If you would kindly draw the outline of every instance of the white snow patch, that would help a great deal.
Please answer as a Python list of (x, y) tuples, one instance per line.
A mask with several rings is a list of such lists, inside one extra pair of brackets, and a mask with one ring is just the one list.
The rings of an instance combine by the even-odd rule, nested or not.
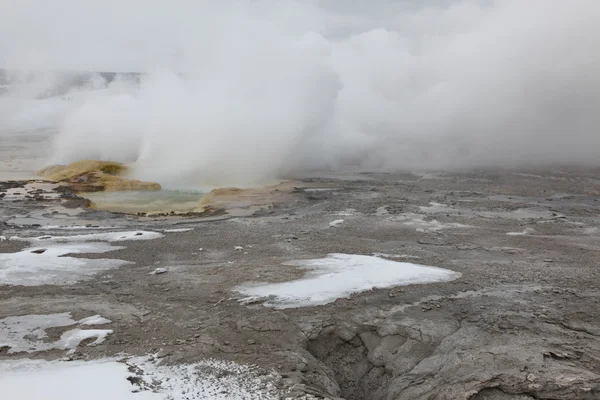
[(77, 322), (81, 325), (102, 325), (111, 323), (112, 321), (100, 316), (101, 315), (96, 315), (82, 319)]
[(194, 229), (192, 228), (178, 228), (174, 229), (168, 229), (164, 230), (164, 232), (169, 233), (173, 233), (186, 232), (191, 231)]
[(102, 343), (108, 335), (113, 333), (113, 330), (98, 330), (100, 329), (88, 330), (74, 329), (63, 333), (59, 342), (57, 348), (70, 349), (68, 353), (74, 353), (78, 345), (84, 340), (92, 338), (96, 338), (96, 340), (87, 346), (92, 346), (97, 345)]
[(118, 267), (131, 263), (123, 260), (105, 259), (89, 259), (64, 256), (71, 253), (102, 253), (124, 248), (109, 245), (104, 243), (95, 243), (85, 244), (80, 242), (97, 241), (117, 242), (129, 240), (149, 240), (164, 237), (162, 233), (146, 231), (125, 231), (63, 236), (55, 236), (49, 235), (32, 238), (11, 237), (10, 240), (27, 241), (42, 247), (32, 247), (16, 253), (0, 254), (0, 284), (22, 285), (31, 286), (45, 284), (71, 284), (104, 270)]
[(422, 212), (429, 213), (437, 213), (444, 212), (448, 211), (449, 207), (449, 206), (444, 204), (435, 202), (431, 202), (429, 206), (428, 207), (422, 206), (418, 207)]
[(102, 253), (122, 249), (123, 247), (109, 245), (105, 243), (73, 243), (57, 244), (50, 242), (48, 246), (41, 247), (30, 247), (15, 253), (0, 253), (0, 284), (32, 286), (47, 284), (71, 284), (94, 275), (101, 271), (122, 266), (131, 263), (127, 261), (115, 259), (88, 259), (65, 256), (69, 254), (90, 253)]
[(520, 232), (507, 232), (506, 235), (511, 236), (523, 236), (528, 235), (536, 231), (532, 228), (527, 228)]
[(279, 309), (323, 305), (354, 293), (361, 292), (375, 288), (386, 288), (401, 285), (428, 283), (457, 279), (461, 274), (444, 269), (388, 260), (372, 256), (341, 254), (329, 254), (326, 258), (318, 259), (294, 261), (288, 262), (283, 265), (299, 266), (310, 271), (303, 278), (293, 281), (278, 283), (249, 284), (237, 288), (236, 291), (246, 296), (240, 300), (245, 303), (266, 299), (265, 305)]
[(127, 369), (128, 365), (112, 360), (104, 360), (87, 362), (81, 361), (63, 362), (57, 361), (51, 362), (39, 360), (0, 361), (0, 386), (2, 390), (2, 398), (6, 400), (135, 400), (165, 399), (162, 395), (147, 391), (139, 393), (132, 392), (133, 386), (126, 379), (130, 374)]
[[(158, 365), (152, 357), (138, 357), (124, 360), (109, 359), (90, 361), (74, 361), (70, 362), (33, 360), (20, 360), (0, 362), (0, 387), (2, 387), (3, 399), (15, 400), (152, 400), (273, 400), (282, 398), (273, 384), (274, 375), (260, 375), (255, 367), (242, 365), (227, 361), (207, 360), (192, 364), (172, 366)], [(126, 378), (136, 376), (136, 384), (132, 384)]]
[(51, 230), (89, 230), (114, 229), (114, 227), (110, 226), (95, 226), (73, 225), (68, 226), (56, 225), (46, 225), (42, 228), (40, 229)]
[[(169, 400), (274, 400), (282, 398), (273, 384), (274, 375), (259, 375), (257, 369), (252, 366), (238, 364), (233, 362), (211, 359), (201, 361), (193, 364), (170, 366), (157, 365), (152, 359), (144, 358), (129, 359), (128, 364), (135, 366), (137, 370), (142, 371), (142, 388), (152, 388)], [(156, 382), (160, 382), (158, 387), (154, 386)]]
[(329, 224), (330, 227), (336, 227), (341, 225), (345, 222), (344, 221), (343, 219), (339, 219), (331, 222)]
[(74, 242), (97, 241), (101, 241), (114, 242), (132, 240), (150, 240), (162, 237), (165, 235), (157, 232), (145, 231), (125, 231), (123, 232), (112, 232), (65, 236), (54, 236), (48, 235), (35, 238), (10, 238), (13, 240), (22, 240), (29, 241), (33, 243), (48, 242)]
[(59, 340), (52, 342), (47, 340), (46, 330), (50, 328), (80, 325), (85, 326), (107, 324), (109, 320), (97, 315), (77, 321), (73, 320), (69, 312), (56, 314), (40, 315), (28, 315), (9, 317), (0, 320), (0, 348), (9, 347), (8, 353), (26, 352), (30, 353), (55, 349), (62, 349), (74, 351), (81, 341), (90, 338), (96, 338), (92, 345), (101, 343), (112, 330), (92, 330), (72, 329), (64, 332)]

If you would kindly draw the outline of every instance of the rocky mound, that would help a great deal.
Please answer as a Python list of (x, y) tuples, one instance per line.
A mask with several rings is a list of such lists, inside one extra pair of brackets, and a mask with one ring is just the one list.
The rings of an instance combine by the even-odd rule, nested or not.
[(161, 185), (155, 182), (147, 182), (125, 178), (127, 167), (121, 163), (105, 161), (89, 160), (83, 160), (66, 165), (53, 165), (37, 171), (37, 174), (51, 181), (68, 183), (75, 192), (116, 191), (161, 190)]

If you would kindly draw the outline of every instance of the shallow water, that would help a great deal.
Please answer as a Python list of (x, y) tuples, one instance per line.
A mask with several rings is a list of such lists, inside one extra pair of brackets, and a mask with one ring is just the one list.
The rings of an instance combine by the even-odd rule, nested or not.
[(116, 212), (135, 213), (160, 213), (173, 211), (176, 212), (190, 212), (200, 209), (199, 200), (206, 193), (198, 190), (163, 190), (154, 191), (141, 191), (107, 192), (83, 193), (80, 195), (91, 200), (95, 205), (99, 209)]

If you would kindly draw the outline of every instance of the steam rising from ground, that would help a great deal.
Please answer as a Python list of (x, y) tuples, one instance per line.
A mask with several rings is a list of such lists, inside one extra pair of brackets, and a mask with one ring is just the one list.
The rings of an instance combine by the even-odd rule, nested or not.
[[(235, 1), (183, 0), (170, 1), (106, 0), (101, 2), (22, 0), (4, 8), (0, 17), (0, 67), (14, 70), (143, 72), (141, 79), (125, 75), (110, 82), (96, 75), (84, 89), (78, 88), (71, 101), (8, 103), (5, 98), (35, 98), (57, 84), (56, 74), (36, 74), (34, 79), (5, 92), (0, 117), (7, 121), (24, 111), (28, 121), (58, 125), (52, 161), (62, 163), (86, 158), (136, 162), (135, 176), (173, 186), (251, 184), (310, 169), (359, 167), (377, 169), (512, 165), (527, 163), (598, 163), (600, 144), (600, 26), (600, 3), (596, 0), (399, 0), (347, 1), (239, 0)], [(45, 111), (31, 111), (44, 102)]]

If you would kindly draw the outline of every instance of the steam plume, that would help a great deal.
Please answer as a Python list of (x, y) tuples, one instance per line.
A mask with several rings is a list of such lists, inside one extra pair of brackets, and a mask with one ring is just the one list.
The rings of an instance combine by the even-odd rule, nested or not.
[[(84, 158), (135, 162), (137, 177), (172, 186), (252, 184), (311, 169), (360, 167), (385, 170), (401, 168), (443, 168), (552, 163), (600, 164), (600, 3), (596, 0), (457, 0), (437, 1), (379, 0), (367, 2), (333, 0), (309, 1), (280, 0), (180, 1), (105, 0), (101, 2), (21, 0), (3, 8), (0, 18), (0, 66), (11, 71), (47, 71), (26, 76), (9, 75), (20, 83), (5, 91), (0, 108), (5, 133), (17, 115), (33, 124), (57, 126), (51, 159), (62, 163)], [(138, 72), (142, 75), (90, 74), (82, 83), (65, 82), (65, 71)], [(66, 103), (50, 97), (60, 87), (74, 98)]]

